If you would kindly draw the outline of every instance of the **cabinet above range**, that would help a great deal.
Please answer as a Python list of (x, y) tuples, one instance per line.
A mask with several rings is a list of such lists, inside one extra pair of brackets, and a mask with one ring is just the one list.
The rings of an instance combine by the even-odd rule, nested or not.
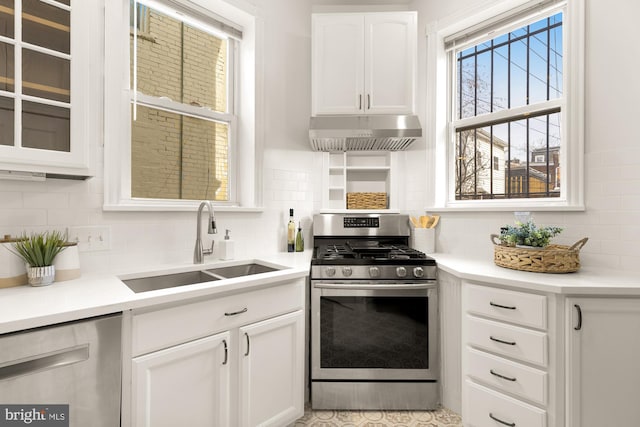
[(361, 114), (411, 114), (414, 110), (414, 95), (416, 68), (417, 13), (408, 11), (398, 12), (337, 13), (312, 14), (312, 115)]

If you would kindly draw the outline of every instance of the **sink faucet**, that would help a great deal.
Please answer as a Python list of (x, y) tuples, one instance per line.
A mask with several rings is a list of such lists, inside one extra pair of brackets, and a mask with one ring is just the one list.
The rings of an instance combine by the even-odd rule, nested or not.
[(217, 233), (213, 208), (210, 201), (204, 201), (200, 203), (197, 214), (197, 233), (194, 252), (194, 264), (202, 264), (204, 261), (204, 255), (212, 254), (214, 247), (214, 241), (211, 242), (211, 248), (204, 249), (202, 244), (201, 235), (201, 218), (203, 209), (206, 205), (209, 213), (208, 224), (208, 234), (213, 234)]

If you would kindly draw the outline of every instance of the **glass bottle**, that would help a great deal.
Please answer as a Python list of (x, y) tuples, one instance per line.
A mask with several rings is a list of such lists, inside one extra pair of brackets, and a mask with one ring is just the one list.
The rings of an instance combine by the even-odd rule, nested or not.
[(297, 233), (296, 237), (295, 248), (296, 252), (303, 252), (304, 250), (304, 239), (301, 227), (301, 223), (299, 222), (298, 230)]

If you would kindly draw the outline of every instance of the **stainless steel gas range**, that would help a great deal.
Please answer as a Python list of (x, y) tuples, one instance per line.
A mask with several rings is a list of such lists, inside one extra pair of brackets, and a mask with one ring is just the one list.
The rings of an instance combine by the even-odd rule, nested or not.
[(439, 402), (438, 323), (436, 264), (434, 260), (408, 246), (410, 231), (409, 216), (397, 214), (320, 214), (313, 217), (314, 252), (311, 265), (311, 400), (313, 409), (434, 409)]

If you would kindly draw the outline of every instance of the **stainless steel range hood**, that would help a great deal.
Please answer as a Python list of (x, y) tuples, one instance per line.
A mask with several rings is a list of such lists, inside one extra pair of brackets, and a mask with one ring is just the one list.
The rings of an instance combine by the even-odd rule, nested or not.
[(368, 151), (381, 150), (398, 151), (407, 149), (417, 138), (422, 136), (422, 131), (418, 117), (414, 115), (372, 115), (370, 116), (319, 116), (311, 117), (309, 135), (311, 146), (314, 151)]

